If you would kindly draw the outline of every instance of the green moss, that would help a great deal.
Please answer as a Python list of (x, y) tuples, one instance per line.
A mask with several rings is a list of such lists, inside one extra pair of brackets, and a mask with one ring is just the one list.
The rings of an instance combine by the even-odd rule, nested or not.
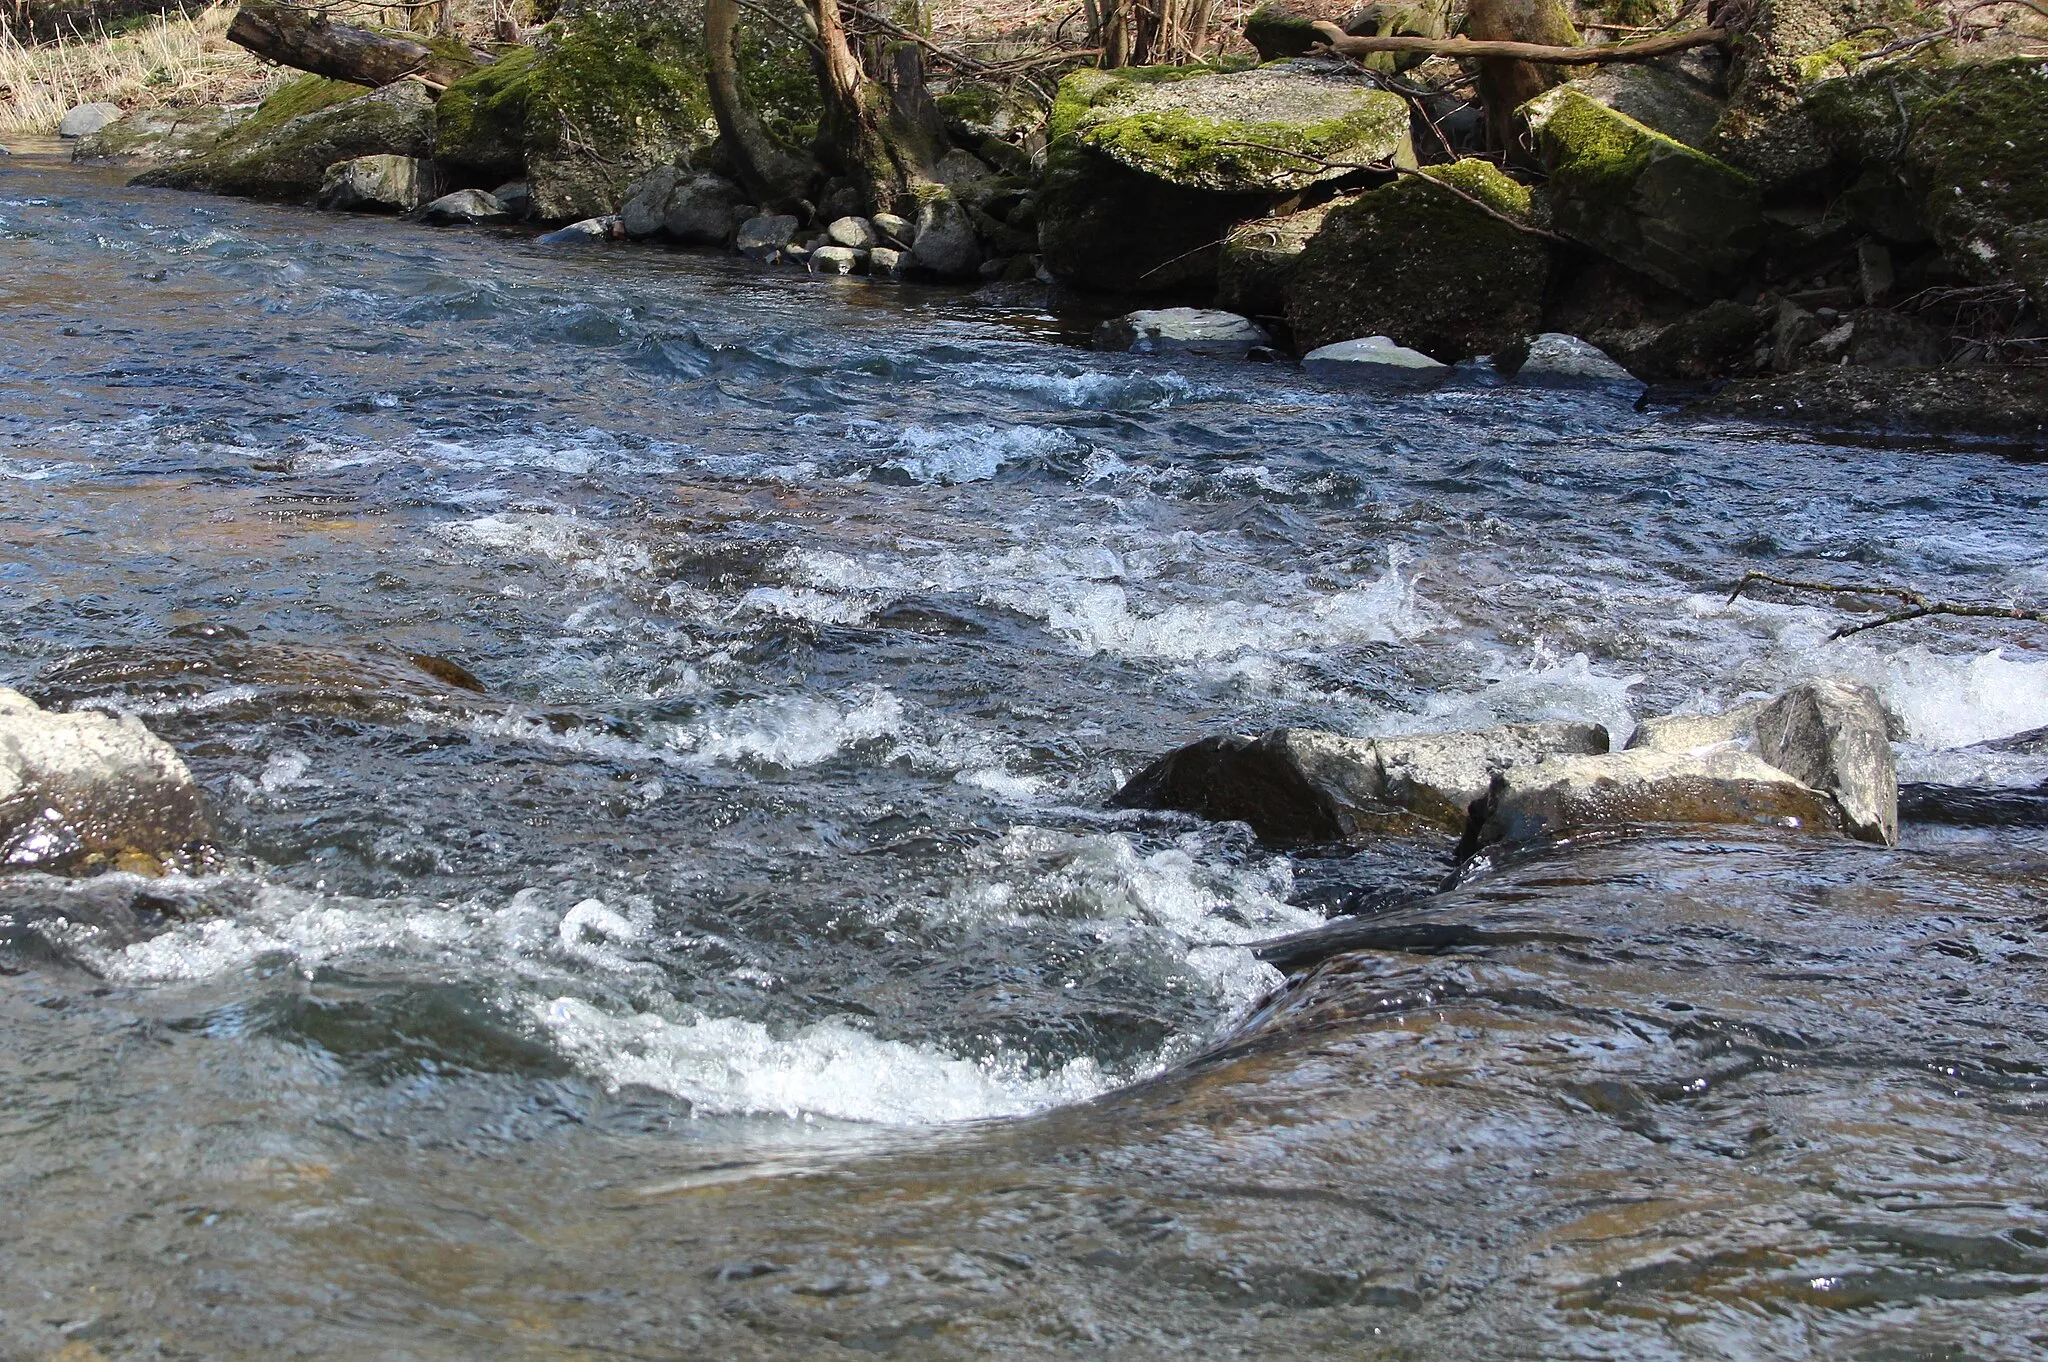
[(662, 137), (687, 138), (700, 132), (713, 118), (704, 76), (701, 41), (677, 23), (642, 25), (619, 15), (588, 13), (542, 44), (533, 68), (528, 105), (529, 136), (535, 141), (579, 142), (599, 150)]
[(1531, 189), (1508, 176), (1489, 161), (1473, 158), (1467, 158), (1443, 165), (1427, 168), (1423, 174), (1452, 185), (1481, 200), (1494, 210), (1525, 221), (1531, 216)]
[(245, 120), (237, 127), (233, 140), (244, 143), (276, 129), (293, 118), (370, 94), (368, 87), (314, 75), (305, 75), (277, 89)]
[(1164, 109), (1114, 118), (1082, 130), (1079, 138), (1087, 145), (1135, 168), (1153, 168), (1164, 177), (1182, 182), (1245, 181), (1280, 178), (1336, 168), (1324, 163), (1341, 160), (1351, 148), (1376, 140), (1387, 122), (1383, 110), (1365, 109), (1338, 119), (1303, 125), (1280, 123), (1234, 123)]
[(809, 51), (779, 30), (759, 23), (743, 25), (738, 61), (741, 82), (747, 96), (772, 137), (791, 149), (806, 147), (816, 138), (824, 111)]
[(442, 160), (486, 174), (517, 174), (523, 166), (528, 106), (532, 99), (534, 67), (538, 53), (528, 46), (504, 52), (497, 62), (453, 83), (437, 105), (436, 156)]
[(1807, 104), (1836, 147), (1856, 162), (1893, 172), (1919, 200), (1929, 230), (1957, 264), (1985, 279), (2003, 277), (1999, 240), (2011, 229), (2048, 218), (2048, 62), (2036, 57), (1965, 63), (1926, 59), (1866, 67), (1851, 77), (1825, 82), (1811, 92)]

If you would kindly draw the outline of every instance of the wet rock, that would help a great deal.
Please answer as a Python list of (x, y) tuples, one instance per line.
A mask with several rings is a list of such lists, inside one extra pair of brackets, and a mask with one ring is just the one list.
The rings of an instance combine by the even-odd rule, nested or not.
[(1549, 174), (1554, 229), (1617, 262), (1699, 300), (1711, 299), (1737, 285), (1765, 242), (1759, 186), (1751, 176), (1599, 104), (1567, 84), (1538, 97), (1523, 108)]
[(773, 263), (789, 245), (799, 225), (795, 216), (784, 215), (757, 215), (740, 224), (735, 241), (735, 249), (752, 259), (765, 263)]
[(439, 197), (425, 206), (420, 215), (422, 221), (435, 226), (472, 225), (510, 220), (511, 215), (500, 200), (490, 193), (474, 189), (465, 189)]
[(1147, 354), (1164, 353), (1191, 353), (1241, 358), (1253, 348), (1271, 343), (1268, 333), (1247, 318), (1231, 312), (1183, 307), (1157, 310), (1141, 310), (1099, 324), (1093, 339), (1098, 350)]
[(1774, 316), (1722, 298), (1692, 312), (1665, 327), (1652, 329), (1621, 357), (1631, 371), (1651, 379), (1696, 381), (1727, 375), (1748, 363), (1768, 337)]
[(1568, 389), (1596, 389), (1614, 392), (1632, 400), (1644, 393), (1645, 385), (1599, 348), (1575, 336), (1558, 333), (1541, 333), (1530, 342), (1527, 353), (1513, 379), (1520, 386)]
[(525, 221), (532, 216), (532, 201), (529, 186), (522, 180), (514, 180), (501, 184), (489, 193), (497, 200), (514, 220)]
[(1927, 367), (1941, 364), (1948, 356), (1950, 344), (1947, 332), (1918, 318), (1881, 309), (1861, 309), (1815, 337), (1797, 352), (1796, 362), (1808, 364), (1847, 364), (1883, 368)]
[(974, 224), (966, 210), (950, 193), (927, 196), (920, 204), (909, 256), (915, 267), (941, 278), (965, 278), (975, 274), (982, 261), (981, 245)]
[(868, 252), (869, 273), (877, 278), (902, 279), (906, 268), (907, 254), (902, 251), (878, 246)]
[(1645, 718), (1639, 722), (1624, 749), (1698, 754), (1712, 748), (1733, 746), (1754, 750), (1756, 721), (1766, 702), (1756, 701), (1716, 715), (1670, 715)]
[(407, 213), (439, 195), (439, 173), (432, 162), (418, 158), (392, 155), (378, 155), (355, 158), (327, 167), (316, 202), (328, 210), (387, 213)]
[(370, 93), (347, 83), (310, 76), (282, 87), (208, 153), (147, 171), (133, 182), (140, 185), (197, 190), (289, 201), (310, 201), (319, 193), (329, 166), (360, 157), (383, 155), (424, 159), (431, 158), (436, 114), (433, 97), (419, 82), (401, 82)]
[(1262, 841), (1275, 845), (1322, 844), (1429, 830), (1452, 832), (1464, 829), (1469, 805), (1488, 791), (1495, 773), (1562, 753), (1599, 753), (1608, 750), (1607, 730), (1595, 724), (1544, 723), (1458, 733), (1359, 739), (1309, 730), (1277, 730), (1260, 737), (1225, 735), (1202, 740), (1168, 754), (1135, 775), (1111, 801), (1114, 807), (1178, 810), (1214, 820), (1247, 822)]
[(624, 237), (618, 219), (612, 216), (585, 219), (536, 237), (536, 244), (549, 246), (560, 245), (585, 245), (596, 244)]
[(1269, 213), (1275, 197), (1353, 173), (1346, 164), (1411, 159), (1406, 103), (1397, 95), (1365, 87), (1337, 61), (1303, 60), (1238, 72), (1150, 67), (1132, 71), (1080, 71), (1064, 79), (1055, 102), (1044, 183), (1036, 201), (1040, 252), (1050, 273), (1067, 282), (1108, 291), (1159, 292), (1208, 283), (1215, 276), (1220, 242), (1232, 224)]
[(1345, 199), (1283, 215), (1259, 219), (1233, 227), (1220, 249), (1216, 301), (1220, 307), (1249, 315), (1277, 317), (1285, 313), (1287, 289), (1306, 246), (1322, 226), (1329, 211)]
[(1302, 359), (1303, 370), (1318, 378), (1397, 390), (1437, 387), (1453, 375), (1453, 368), (1415, 350), (1400, 346), (1385, 336), (1371, 336), (1324, 345), (1308, 352)]
[(1923, 369), (1877, 368), (1846, 364), (1807, 369), (1769, 378), (1736, 380), (1704, 403), (1705, 412), (1756, 420), (1840, 428), (2048, 438), (2048, 369), (1983, 365), (1947, 366)]
[(83, 875), (113, 868), (154, 875), (168, 869), (197, 870), (210, 863), (213, 828), (198, 788), (179, 756), (133, 717), (91, 712), (70, 714), (45, 711), (21, 694), (0, 687), (0, 868)]
[(832, 221), (827, 228), (827, 234), (835, 245), (857, 250), (868, 250), (880, 244), (880, 236), (868, 219), (849, 214)]
[(866, 273), (869, 260), (869, 252), (843, 246), (832, 245), (820, 247), (809, 252), (806, 262), (807, 268), (813, 273), (848, 275)]
[(1496, 777), (1486, 797), (1475, 808), (1460, 852), (1467, 855), (1489, 846), (1646, 824), (1711, 825), (1759, 825), (1833, 834), (1842, 831), (1842, 815), (1831, 798), (1749, 752), (1724, 747), (1696, 753), (1641, 748), (1603, 756), (1568, 756), (1511, 768)]
[(130, 161), (163, 164), (185, 160), (212, 150), (245, 116), (237, 111), (221, 109), (158, 109), (134, 110), (96, 132), (82, 137), (73, 148), (74, 161)]
[(722, 177), (711, 174), (698, 174), (678, 183), (664, 206), (662, 227), (669, 237), (684, 244), (723, 245), (733, 237), (736, 225), (744, 219), (739, 216), (742, 193), (738, 187)]
[(679, 173), (675, 166), (660, 166), (629, 185), (618, 215), (624, 232), (630, 239), (641, 239), (653, 236), (664, 230), (667, 205), (677, 186)]
[(1361, 335), (1384, 335), (1448, 363), (1502, 349), (1538, 331), (1551, 258), (1547, 243), (1480, 209), (1445, 185), (1477, 198), (1510, 219), (1527, 220), (1531, 193), (1486, 162), (1474, 159), (1431, 168), (1331, 208), (1294, 267), (1287, 287), (1287, 317), (1299, 345), (1310, 348)]
[(59, 136), (66, 139), (84, 138), (98, 132), (121, 117), (123, 112), (117, 104), (97, 102), (72, 107), (61, 118), (58, 129)]
[(1835, 799), (1850, 836), (1884, 845), (1896, 845), (1898, 838), (1898, 785), (1885, 711), (1875, 692), (1863, 684), (1820, 678), (1795, 686), (1760, 710), (1755, 719), (1757, 750), (1764, 760)]
[(899, 248), (906, 249), (915, 243), (916, 225), (909, 220), (893, 213), (877, 213), (869, 220), (875, 229), (889, 240), (898, 244)]

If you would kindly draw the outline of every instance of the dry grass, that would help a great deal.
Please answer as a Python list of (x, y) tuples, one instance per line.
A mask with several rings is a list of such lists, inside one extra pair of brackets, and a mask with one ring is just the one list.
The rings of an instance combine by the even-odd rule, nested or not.
[(109, 102), (127, 109), (241, 104), (259, 99), (292, 73), (267, 65), (224, 38), (235, 6), (217, 5), (193, 16), (162, 17), (115, 36), (100, 31), (59, 42), (24, 47), (10, 32), (0, 28), (0, 131), (48, 135), (54, 132), (65, 111), (82, 103)]

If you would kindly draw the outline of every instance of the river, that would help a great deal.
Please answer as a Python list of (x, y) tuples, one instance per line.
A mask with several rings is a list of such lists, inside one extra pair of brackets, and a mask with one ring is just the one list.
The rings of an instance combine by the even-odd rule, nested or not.
[[(1093, 354), (1083, 319), (946, 291), (812, 278), (707, 253), (582, 248), (143, 190), (28, 146), (0, 164), (0, 678), (51, 704), (132, 711), (180, 750), (220, 811), (230, 868), (195, 880), (12, 878), (0, 897), (0, 1355), (126, 1358), (952, 1357), (1000, 1352), (1140, 1356), (2032, 1358), (2048, 1348), (2048, 835), (2042, 754), (1974, 746), (2048, 724), (2048, 664), (2037, 633), (1930, 624), (1830, 641), (1832, 603), (1726, 598), (1744, 569), (1903, 581), (1958, 599), (2041, 598), (2048, 583), (2048, 484), (2018, 448), (1818, 437), (1479, 382), (1385, 400), (1273, 366)], [(1900, 718), (1910, 814), (1899, 849), (1734, 835), (1594, 840), (1510, 859), (1451, 888), (1437, 850), (1283, 856), (1231, 826), (1105, 808), (1121, 781), (1161, 751), (1207, 733), (1291, 724), (1374, 734), (1570, 716), (1606, 722), (1727, 704), (1820, 672), (1871, 681)], [(1381, 936), (1287, 978), (1248, 947), (1350, 913)]]

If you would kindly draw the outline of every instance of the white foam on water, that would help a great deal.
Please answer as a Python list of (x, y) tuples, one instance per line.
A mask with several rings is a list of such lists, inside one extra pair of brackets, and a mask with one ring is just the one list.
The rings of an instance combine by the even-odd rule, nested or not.
[(992, 366), (978, 366), (967, 369), (961, 378), (965, 387), (1040, 397), (1052, 405), (1075, 411), (1161, 410), (1209, 393), (1174, 370), (1137, 375), (1090, 371), (1063, 373)]
[(1420, 713), (1405, 721), (1401, 716), (1386, 716), (1393, 727), (1383, 725), (1375, 731), (1455, 731), (1484, 728), (1506, 723), (1563, 720), (1591, 721), (1605, 725), (1617, 750), (1636, 727), (1628, 692), (1644, 680), (1637, 674), (1617, 676), (1597, 668), (1583, 652), (1559, 659), (1539, 639), (1525, 664), (1517, 665), (1496, 657), (1487, 660), (1479, 674), (1485, 688), (1476, 692), (1439, 691), (1431, 696)]
[(611, 584), (646, 581), (653, 573), (652, 557), (646, 546), (622, 536), (617, 527), (589, 522), (579, 516), (508, 512), (455, 522), (442, 527), (442, 536), (455, 544), (481, 549), (493, 556), (541, 559), (569, 566), (577, 577), (596, 583)]
[(676, 728), (675, 745), (703, 761), (714, 763), (760, 762), (788, 769), (814, 766), (830, 760), (853, 745), (904, 735), (908, 728), (903, 703), (887, 689), (877, 687), (848, 702), (802, 694), (754, 701), (713, 713), (691, 725)]
[(1111, 1084), (1090, 1060), (1074, 1060), (1049, 1076), (1032, 1076), (993, 1060), (971, 1061), (929, 1046), (879, 1039), (841, 1020), (819, 1022), (780, 1039), (758, 1022), (702, 1016), (680, 1021), (645, 1012), (616, 1017), (575, 997), (561, 997), (534, 1006), (533, 1015), (552, 1039), (581, 1066), (614, 1086), (643, 1085), (689, 1100), (697, 1114), (811, 1116), (866, 1123), (913, 1125), (1009, 1117), (1089, 1099)]
[(995, 426), (982, 424), (939, 428), (911, 425), (898, 430), (888, 447), (895, 456), (885, 460), (882, 466), (899, 471), (919, 483), (945, 485), (992, 479), (1006, 466), (1058, 457), (1079, 457), (1083, 443), (1067, 432), (1055, 428), (1031, 426)]

